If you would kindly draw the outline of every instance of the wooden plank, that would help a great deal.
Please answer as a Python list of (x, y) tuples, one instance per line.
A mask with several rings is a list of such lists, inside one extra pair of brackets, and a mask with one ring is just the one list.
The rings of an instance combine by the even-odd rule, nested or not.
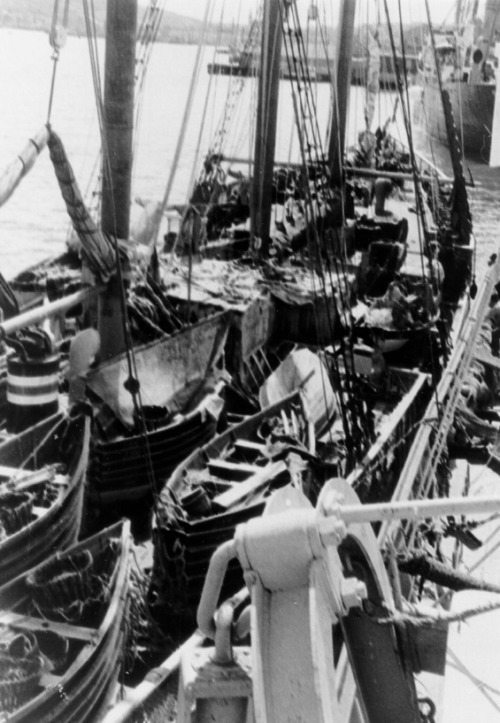
[(2, 611), (0, 614), (0, 624), (10, 625), (16, 628), (34, 631), (45, 631), (50, 630), (59, 634), (67, 638), (79, 640), (86, 642), (92, 642), (98, 633), (95, 629), (58, 622), (50, 621), (40, 618), (22, 615), (9, 611)]
[(245, 479), (250, 475), (260, 472), (262, 468), (256, 465), (252, 465), (241, 462), (234, 462), (222, 459), (216, 459), (210, 461), (208, 464), (208, 468), (211, 474), (213, 474), (224, 479), (232, 479), (236, 481)]
[(250, 440), (244, 439), (237, 439), (234, 443), (234, 448), (241, 449), (247, 451), (256, 451), (261, 452), (266, 450), (266, 444), (264, 443), (255, 442)]
[(0, 465), (0, 476), (3, 477), (10, 479), (13, 477), (18, 476), (23, 471), (16, 467), (11, 467), (3, 465)]
[(288, 418), (287, 417), (285, 410), (281, 410), (281, 416), (285, 431), (285, 434), (289, 435), (291, 432)]
[(243, 439), (237, 439), (234, 443), (235, 452), (244, 457), (254, 459), (260, 455), (264, 454), (267, 448), (265, 444)]
[(286, 463), (282, 460), (270, 464), (243, 482), (234, 485), (232, 489), (219, 495), (214, 498), (213, 502), (226, 510), (242, 502), (249, 496), (255, 493), (272, 479), (287, 469)]

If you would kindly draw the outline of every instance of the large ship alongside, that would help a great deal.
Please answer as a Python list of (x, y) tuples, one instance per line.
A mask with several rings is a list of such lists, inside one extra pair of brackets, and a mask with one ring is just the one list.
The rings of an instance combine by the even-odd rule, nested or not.
[(483, 17), (477, 15), (478, 3), (457, 3), (456, 24), (451, 30), (429, 30), (419, 62), (419, 81), (422, 90), (421, 103), (422, 123), (431, 137), (447, 145), (449, 141), (445, 115), (446, 111), (443, 107), (443, 93), (447, 96), (457, 129), (457, 135), (465, 154), (495, 166), (500, 164), (500, 109), (496, 106), (498, 71), (498, 58), (497, 41), (500, 28), (499, 5), (498, 0), (487, 0)]

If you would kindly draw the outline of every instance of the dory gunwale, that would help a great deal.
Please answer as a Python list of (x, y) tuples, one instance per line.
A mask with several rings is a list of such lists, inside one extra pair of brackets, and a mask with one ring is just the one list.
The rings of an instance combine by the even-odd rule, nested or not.
[[(111, 593), (107, 609), (98, 628), (89, 628), (85, 643), (67, 670), (60, 676), (46, 676), (47, 687), (37, 696), (18, 709), (7, 719), (8, 723), (32, 722), (35, 715), (38, 723), (79, 723), (96, 721), (96, 716), (103, 708), (117, 679), (121, 663), (126, 632), (126, 617), (128, 609), (127, 588), (130, 564), (130, 524), (126, 521), (118, 523), (79, 543), (63, 553), (56, 553), (50, 560), (60, 560), (84, 550), (96, 553), (105, 549), (109, 539), (119, 539), (120, 545), (110, 583)], [(0, 588), (0, 625), (4, 620), (9, 623), (9, 607), (19, 605), (26, 597), (26, 580), (28, 572)], [(74, 627), (76, 636), (82, 640), (82, 628), (41, 619), (24, 617), (28, 629), (52, 630), (56, 632), (60, 629), (66, 634)], [(19, 630), (24, 626), (22, 616), (11, 625)], [(43, 563), (29, 572), (42, 568)]]
[[(64, 550), (77, 541), (81, 526), (84, 501), (84, 478), (88, 456), (90, 433), (90, 419), (82, 414), (79, 432), (80, 436), (68, 469), (68, 482), (65, 490), (46, 510), (27, 525), (4, 539), (0, 544), (0, 579), (3, 584), (42, 562), (55, 550)], [(66, 417), (60, 412), (33, 426), (0, 445), (0, 473), (16, 470), (16, 463), (20, 464), (50, 432), (50, 438), (44, 442), (46, 448), (57, 442), (66, 424)], [(43, 445), (37, 455), (43, 454)]]

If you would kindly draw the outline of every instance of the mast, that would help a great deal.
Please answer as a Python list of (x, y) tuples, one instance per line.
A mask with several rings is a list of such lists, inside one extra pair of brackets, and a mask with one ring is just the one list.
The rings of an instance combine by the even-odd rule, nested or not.
[[(103, 182), (101, 221), (103, 232), (110, 237), (127, 240), (129, 236), (133, 130), (135, 75), (135, 58), (137, 23), (137, 0), (108, 0), (107, 5), (104, 100)], [(121, 352), (125, 348), (122, 315), (121, 291), (118, 280), (115, 276), (99, 299), (99, 316), (98, 323), (101, 340), (101, 359), (105, 361)]]
[(346, 121), (350, 94), (352, 66), (353, 41), (356, 0), (345, 0), (341, 3), (339, 19), (338, 37), (336, 47), (335, 78), (335, 84), (333, 96), (332, 123), (330, 130), (328, 155), (333, 185), (339, 187), (342, 182), (343, 152), (345, 140)]
[(252, 236), (260, 239), (262, 244), (260, 251), (263, 255), (267, 255), (271, 218), (272, 190), (276, 137), (282, 39), (281, 13), (285, 11), (281, 6), (283, 0), (266, 0), (263, 13), (262, 32), (261, 71), (259, 81), (257, 115), (251, 209), (251, 220)]
[(486, 0), (483, 25), (485, 30), (488, 34), (489, 45), (495, 40), (495, 33), (497, 33), (499, 29), (500, 18), (499, 15), (500, 5), (499, 0)]

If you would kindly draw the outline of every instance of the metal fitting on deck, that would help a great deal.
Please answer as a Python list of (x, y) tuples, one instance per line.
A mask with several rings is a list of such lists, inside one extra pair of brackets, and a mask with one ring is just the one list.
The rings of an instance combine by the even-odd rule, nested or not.
[(355, 578), (343, 578), (341, 581), (341, 593), (342, 601), (346, 609), (349, 610), (353, 608), (361, 608), (362, 606), (363, 600), (367, 598), (367, 589), (365, 583)]

